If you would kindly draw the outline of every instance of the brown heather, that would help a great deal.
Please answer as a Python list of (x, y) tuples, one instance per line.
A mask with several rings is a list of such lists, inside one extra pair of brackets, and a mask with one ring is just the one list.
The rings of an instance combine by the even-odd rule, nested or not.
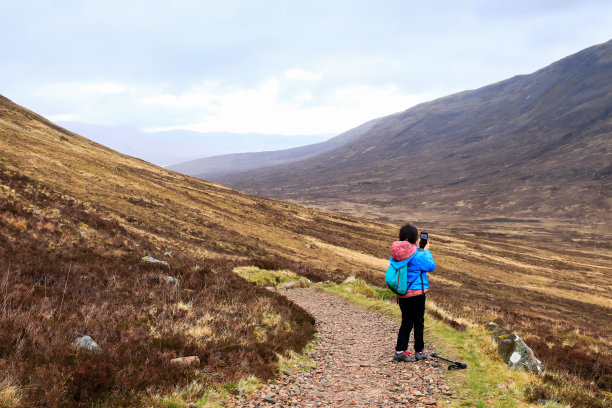
[[(139, 393), (149, 388), (164, 389), (186, 384), (196, 378), (208, 382), (226, 381), (250, 374), (269, 377), (277, 354), (287, 349), (300, 349), (313, 333), (312, 318), (282, 297), (268, 294), (265, 290), (246, 283), (231, 272), (233, 264), (217, 260), (203, 260), (180, 254), (167, 258), (172, 264), (172, 269), (139, 262), (139, 254), (148, 253), (158, 255), (159, 251), (143, 237), (128, 232), (115, 220), (105, 220), (70, 200), (40, 192), (45, 188), (26, 178), (4, 170), (1, 184), (9, 187), (20, 200), (3, 198), (0, 202), (0, 308), (0, 373), (8, 374), (24, 388), (24, 401), (41, 406), (62, 406), (85, 405), (98, 398), (111, 398), (118, 404), (133, 405)], [(75, 338), (87, 334), (92, 336), (102, 348), (101, 354), (77, 351), (71, 345)], [(169, 364), (170, 358), (198, 354), (202, 363), (195, 369), (180, 369)], [(52, 205), (57, 218), (49, 219), (24, 207), (33, 204), (38, 207)], [(261, 322), (273, 313), (285, 324), (266, 325)], [(164, 278), (168, 273), (179, 279), (180, 285), (167, 283)], [(25, 220), (25, 231), (6, 219)]]

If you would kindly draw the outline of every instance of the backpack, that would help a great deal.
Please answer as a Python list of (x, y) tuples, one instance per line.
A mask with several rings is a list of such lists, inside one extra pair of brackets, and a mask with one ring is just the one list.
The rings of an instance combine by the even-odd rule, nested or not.
[(391, 264), (389, 266), (386, 272), (385, 277), (385, 282), (391, 291), (397, 295), (401, 296), (406, 294), (407, 291), (414, 281), (408, 284), (408, 271), (407, 271), (409, 262), (416, 253), (406, 260), (401, 262), (405, 262), (404, 266), (398, 269)]

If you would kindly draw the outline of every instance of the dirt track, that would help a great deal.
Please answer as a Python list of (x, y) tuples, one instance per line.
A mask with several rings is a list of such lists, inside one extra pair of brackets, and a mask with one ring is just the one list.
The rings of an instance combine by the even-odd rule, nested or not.
[[(415, 363), (391, 362), (394, 349), (398, 325), (385, 317), (360, 309), (334, 296), (312, 289), (293, 289), (282, 293), (315, 317), (318, 334), (317, 349), (311, 356), (316, 367), (309, 369), (299, 369), (282, 373), (277, 380), (254, 394), (236, 396), (227, 406), (248, 407), (368, 407), (441, 406), (452, 397), (452, 392), (444, 382), (442, 373), (446, 366), (431, 359)], [(427, 351), (435, 350), (435, 345), (428, 342), (425, 338)], [(409, 346), (413, 347), (412, 339)]]

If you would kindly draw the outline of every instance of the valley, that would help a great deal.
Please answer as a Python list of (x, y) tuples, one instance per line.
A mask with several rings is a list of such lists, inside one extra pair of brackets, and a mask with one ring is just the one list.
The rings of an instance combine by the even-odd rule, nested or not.
[[(23, 405), (89, 406), (99, 400), (111, 405), (148, 406), (156, 396), (198, 382), (200, 389), (254, 375), (266, 379), (274, 375), (279, 355), (302, 350), (315, 333), (313, 317), (287, 299), (248, 282), (232, 272), (236, 267), (255, 266), (268, 270), (290, 270), (315, 282), (342, 282), (352, 276), (382, 287), (391, 244), (401, 223), (410, 222), (430, 233), (432, 251), (437, 265), (427, 303), (431, 315), (457, 329), (496, 322), (520, 334), (563, 387), (586, 390), (605, 403), (612, 391), (612, 232), (610, 228), (610, 115), (607, 83), (599, 76), (565, 80), (575, 88), (587, 83), (593, 85), (587, 96), (576, 95), (563, 106), (580, 106), (551, 121), (549, 104), (559, 93), (556, 85), (568, 68), (592, 74), (597, 64), (609, 69), (611, 44), (606, 42), (534, 74), (435, 101), (377, 122), (355, 139), (336, 148), (289, 165), (233, 175), (229, 184), (253, 195), (223, 185), (174, 172), (119, 153), (62, 128), (0, 96), (0, 373), (0, 393)], [(544, 99), (528, 98), (537, 115), (524, 110), (524, 99), (507, 110), (502, 102), (518, 88), (532, 96), (534, 82)], [(492, 128), (463, 127), (481, 113), (502, 117)], [(102, 349), (91, 354), (75, 347), (75, 339), (89, 334)], [(194, 366), (176, 366), (171, 360), (199, 356)], [(436, 137), (427, 137), (427, 123), (440, 125)], [(467, 141), (476, 133), (483, 135), (475, 146)], [(146, 256), (166, 262), (146, 263)], [(531, 136), (543, 131), (541, 140)]]

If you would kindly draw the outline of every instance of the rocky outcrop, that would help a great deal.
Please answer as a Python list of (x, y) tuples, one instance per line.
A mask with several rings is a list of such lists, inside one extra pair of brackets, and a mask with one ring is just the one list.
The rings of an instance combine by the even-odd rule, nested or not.
[(503, 360), (510, 367), (514, 369), (522, 368), (540, 375), (543, 369), (541, 361), (536, 358), (533, 352), (519, 336), (509, 330), (492, 322), (487, 324), (487, 329), (496, 341), (498, 346), (498, 351)]

